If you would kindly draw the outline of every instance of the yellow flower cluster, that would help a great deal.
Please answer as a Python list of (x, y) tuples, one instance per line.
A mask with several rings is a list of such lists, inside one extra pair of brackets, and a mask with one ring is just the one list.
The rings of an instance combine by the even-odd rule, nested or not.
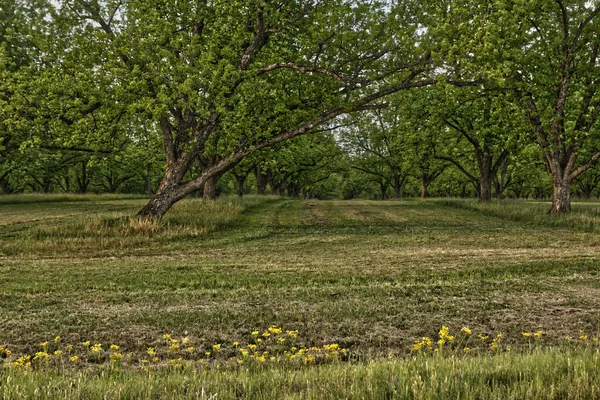
[(496, 352), (499, 350), (500, 350), (500, 343), (503, 337), (503, 335), (504, 334), (500, 333), (496, 335), (496, 336), (492, 341), (489, 348), (491, 351)]
[(417, 341), (413, 344), (412, 349), (414, 351), (420, 351), (424, 349), (433, 349), (433, 340), (428, 337), (423, 337), (421, 341)]
[[(315, 364), (345, 360), (349, 358), (348, 351), (337, 343), (307, 344), (300, 336), (298, 330), (287, 330), (271, 324), (266, 330), (253, 330), (246, 341), (239, 340), (231, 342), (209, 343), (201, 341), (194, 341), (188, 337), (175, 337), (169, 333), (162, 335), (152, 347), (146, 347), (142, 354), (126, 352), (118, 343), (106, 344), (84, 341), (78, 345), (64, 344), (60, 336), (39, 344), (40, 350), (29, 355), (16, 355), (4, 346), (0, 346), (0, 367), (28, 368), (81, 367), (92, 364), (121, 368), (125, 366), (138, 366), (151, 369), (167, 367), (172, 368), (188, 368), (198, 364), (203, 365), (226, 363), (233, 366), (262, 365), (277, 363)], [(410, 349), (415, 352), (432, 353), (446, 351), (457, 353), (484, 351), (496, 353), (511, 350), (504, 343), (504, 335), (475, 334), (469, 327), (463, 327), (457, 335), (453, 335), (449, 327), (444, 325), (438, 332), (437, 338), (426, 337), (414, 342)], [(575, 338), (567, 338), (568, 342), (585, 344), (587, 346), (600, 345), (600, 339), (589, 335), (581, 330)], [(539, 342), (547, 333), (539, 330), (531, 332), (522, 332), (522, 336), (530, 342), (534, 339)]]
[(537, 340), (540, 340), (544, 333), (542, 330), (538, 330), (538, 331), (531, 333), (533, 332), (522, 332), (522, 336), (526, 338), (530, 338), (533, 337)]
[[(443, 325), (438, 333), (438, 339), (435, 344), (430, 337), (423, 337), (420, 341), (415, 341), (411, 348), (412, 352), (418, 352), (427, 351), (438, 352), (448, 346), (450, 346), (449, 350), (468, 352), (472, 350), (471, 344), (472, 340), (473, 331), (470, 328), (466, 327), (461, 328), (460, 332), (462, 333), (458, 341), (455, 336), (451, 334), (450, 330), (447, 326)], [(494, 353), (502, 349), (500, 344), (503, 337), (503, 334), (497, 334), (487, 348)], [(480, 342), (483, 344), (489, 339), (489, 335), (479, 334), (478, 337)], [(475, 345), (475, 349), (479, 348), (479, 346)]]

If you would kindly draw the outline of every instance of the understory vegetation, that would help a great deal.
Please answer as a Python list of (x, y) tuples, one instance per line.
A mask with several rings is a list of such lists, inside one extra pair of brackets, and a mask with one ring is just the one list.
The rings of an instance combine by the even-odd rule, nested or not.
[(600, 219), (600, 204), (589, 201), (574, 203), (573, 212), (565, 216), (545, 214), (550, 203), (505, 200), (483, 204), (464, 200), (342, 201), (302, 201), (268, 196), (226, 197), (210, 203), (196, 198), (182, 201), (160, 222), (129, 217), (146, 199), (114, 196), (63, 196), (38, 202), (34, 195), (2, 197), (0, 221), (0, 358), (0, 392), (4, 398), (166, 398), (182, 396), (194, 398), (593, 398), (598, 396), (600, 309), (597, 230)]

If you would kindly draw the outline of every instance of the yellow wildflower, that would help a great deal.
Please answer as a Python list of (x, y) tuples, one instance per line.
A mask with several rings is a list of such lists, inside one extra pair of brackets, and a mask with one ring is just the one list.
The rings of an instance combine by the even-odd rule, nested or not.
[(54, 353), (55, 357), (56, 355), (57, 357), (62, 355), (64, 353), (60, 350), (56, 350)]
[(90, 350), (94, 353), (96, 353), (96, 354), (102, 351), (102, 349), (101, 344), (98, 343), (91, 346)]
[(239, 342), (236, 341), (232, 343), (233, 347), (236, 348), (239, 346)]
[(110, 349), (114, 351), (118, 351), (120, 347), (120, 346), (113, 344), (111, 344)]
[(269, 332), (274, 335), (278, 335), (282, 333), (282, 329), (275, 326), (272, 326), (268, 328), (268, 330)]
[(70, 357), (69, 360), (72, 362), (77, 362), (79, 358), (76, 354), (75, 356)]
[(192, 352), (196, 349), (195, 348), (191, 346), (187, 348), (187, 351), (191, 353)]
[(289, 336), (293, 339), (295, 339), (298, 335), (298, 331), (296, 330), (294, 331), (287, 331), (288, 336)]
[(522, 332), (523, 337), (528, 338), (529, 338), (533, 335), (529, 332)]
[(433, 342), (429, 337), (425, 337), (420, 341), (415, 342), (411, 349), (414, 351), (419, 351), (423, 349), (424, 348), (428, 347), (430, 348), (432, 346)]
[(42, 359), (40, 358), (48, 359), (50, 356), (47, 352), (43, 351), (41, 352), (36, 352), (35, 356), (34, 356), (33, 360)]
[(41, 345), (42, 349), (46, 349), (48, 345), (48, 342), (46, 341), (41, 343), (40, 342), (40, 347)]
[(497, 351), (499, 348), (499, 344), (503, 336), (504, 335), (500, 333), (493, 339), (491, 344), (490, 345), (490, 350), (495, 351)]
[(259, 334), (259, 332), (257, 331), (253, 331), (251, 334), (251, 335), (256, 336), (260, 335)]
[(59, 343), (61, 338), (59, 337), (61, 336), (56, 336), (54, 339), (54, 343), (57, 344)]
[(82, 343), (82, 345), (86, 347), (89, 347), (91, 343), (89, 340)]
[(189, 343), (190, 341), (191, 340), (187, 337), (181, 339), (181, 343), (184, 344), (184, 345)]
[(150, 346), (147, 350), (147, 354), (151, 357), (154, 357), (156, 355), (155, 348), (151, 347)]
[(442, 326), (441, 330), (439, 332), (439, 338), (444, 341), (444, 344), (447, 341), (453, 341), (455, 338), (449, 334), (449, 328), (445, 326)]
[(472, 334), (472, 330), (467, 327), (463, 327), (461, 330), (461, 332), (467, 335), (471, 335)]
[(221, 344), (215, 344), (211, 346), (213, 347), (212, 348), (216, 351), (220, 350), (221, 346)]
[(541, 330), (538, 331), (533, 334), (533, 335), (538, 341), (542, 336), (545, 333)]

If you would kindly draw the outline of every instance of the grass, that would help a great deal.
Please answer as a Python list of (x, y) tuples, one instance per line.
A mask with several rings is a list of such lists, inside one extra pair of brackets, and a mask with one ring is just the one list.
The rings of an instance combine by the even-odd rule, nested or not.
[(598, 212), (600, 205), (600, 201), (596, 200), (581, 200), (576, 203), (576, 206), (570, 214), (566, 215), (547, 215), (550, 208), (550, 203), (538, 201), (510, 200), (483, 202), (471, 199), (467, 200), (463, 199), (447, 199), (440, 202), (450, 207), (472, 210), (490, 216), (495, 216), (535, 226), (551, 227), (573, 229), (589, 232), (600, 233), (599, 215)]
[[(160, 224), (123, 218), (134, 214), (144, 203), (144, 199), (114, 197), (85, 200), (35, 201), (24, 196), (0, 204), (0, 343), (20, 354), (39, 352), (39, 343), (60, 335), (65, 343), (117, 343), (136, 358), (144, 354), (147, 347), (160, 345), (162, 335), (187, 336), (201, 347), (248, 338), (252, 331), (274, 325), (301, 332), (307, 346), (337, 343), (352, 354), (350, 362), (301, 369), (274, 367), (259, 371), (204, 369), (177, 374), (155, 371), (156, 387), (176, 388), (185, 380), (194, 396), (204, 386), (206, 397), (218, 391), (220, 399), (234, 396), (233, 387), (245, 386), (249, 397), (266, 397), (286, 379), (298, 379), (299, 385), (285, 386), (290, 398), (379, 398), (389, 389), (392, 397), (412, 397), (396, 375), (414, 383), (418, 364), (441, 367), (436, 386), (447, 371), (449, 396), (459, 396), (461, 371), (470, 371), (473, 398), (492, 398), (484, 394), (493, 387), (499, 398), (559, 398), (571, 386), (574, 398), (597, 397), (598, 384), (592, 384), (597, 363), (596, 352), (571, 348), (565, 337), (600, 336), (600, 283), (598, 227), (600, 223), (600, 204), (575, 202), (573, 214), (562, 218), (545, 214), (550, 205), (524, 201), (508, 201), (485, 204), (461, 200), (353, 201), (300, 201), (271, 197), (225, 198), (211, 204), (193, 198), (178, 204)], [(51, 378), (55, 389), (47, 388), (47, 397), (77, 397), (75, 390), (116, 394), (113, 389), (124, 386), (123, 398), (146, 397), (126, 394), (142, 388), (146, 375), (134, 369), (125, 371), (115, 380), (99, 378), (85, 368), (59, 374), (34, 370), (23, 375), (4, 371), (0, 381), (4, 397), (19, 397), (16, 387), (26, 390)], [(408, 359), (413, 342), (425, 336), (436, 338), (441, 325), (448, 325), (453, 333), (466, 326), (483, 335), (504, 334), (503, 342), (513, 352), (489, 357), (487, 347), (471, 357)], [(548, 363), (585, 363), (569, 376), (547, 375), (539, 367), (538, 389), (528, 389), (527, 379), (510, 378), (504, 386), (481, 383), (497, 368), (541, 364), (540, 357)], [(522, 332), (545, 331), (540, 346), (558, 350), (531, 352)], [(375, 379), (372, 394), (360, 385), (367, 379)], [(572, 384), (583, 381), (580, 396)], [(422, 398), (437, 396), (431, 387)], [(206, 380), (194, 381), (196, 374), (206, 374)], [(557, 392), (541, 391), (553, 383)], [(380, 380), (373, 377), (376, 371), (384, 371)], [(151, 396), (170, 397), (169, 391)], [(326, 384), (334, 378), (346, 383)], [(380, 361), (392, 355), (393, 361)]]
[(192, 399), (236, 399), (240, 398), (263, 399), (436, 399), (445, 398), (468, 399), (590, 399), (600, 397), (600, 359), (597, 352), (553, 349), (525, 354), (507, 354), (490, 357), (465, 357), (457, 359), (439, 357), (386, 360), (352, 365), (338, 364), (300, 369), (280, 368), (244, 368), (233, 371), (213, 369), (174, 369), (158, 371), (126, 371), (110, 369), (23, 372), (8, 370), (0, 371), (0, 381), (8, 383), (0, 386), (0, 395), (5, 399), (37, 398), (88, 399), (118, 398), (125, 399), (187, 398)]

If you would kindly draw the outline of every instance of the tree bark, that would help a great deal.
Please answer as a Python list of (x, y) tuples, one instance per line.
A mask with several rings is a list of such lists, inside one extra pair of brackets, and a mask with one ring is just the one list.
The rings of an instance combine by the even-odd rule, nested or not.
[(552, 209), (549, 211), (553, 214), (565, 214), (571, 212), (571, 183), (568, 178), (561, 180), (559, 179), (555, 180), (554, 185)]
[(152, 198), (137, 215), (139, 217), (149, 217), (158, 219), (162, 218), (173, 205), (184, 197), (177, 189), (169, 190), (165, 190), (164, 188), (160, 188)]
[(396, 199), (398, 199), (402, 197), (402, 181), (400, 175), (395, 175), (394, 178), (394, 194)]
[(237, 195), (241, 198), (243, 197), (244, 193), (244, 186), (247, 176), (236, 176), (235, 179), (236, 179), (237, 187)]
[(490, 201), (492, 198), (492, 181), (491, 176), (483, 171), (480, 178), (479, 193), (479, 201)]
[(428, 190), (429, 182), (426, 175), (422, 173), (421, 178), (421, 198), (425, 199), (426, 198), (429, 196)]
[(5, 181), (4, 179), (0, 181), (0, 188), (2, 189), (2, 193), (5, 194), (12, 194), (13, 192), (13, 191), (7, 178)]
[(387, 185), (380, 184), (381, 198), (381, 200), (385, 200), (386, 199)]
[(263, 174), (262, 170), (261, 170), (260, 166), (257, 166), (255, 170), (255, 177), (257, 182), (257, 186), (258, 194), (261, 195), (266, 195), (266, 191), (268, 183), (268, 178), (266, 174)]
[(208, 178), (204, 184), (203, 191), (203, 199), (206, 201), (212, 201), (216, 199), (217, 197), (217, 184), (220, 177), (216, 177), (215, 176)]

